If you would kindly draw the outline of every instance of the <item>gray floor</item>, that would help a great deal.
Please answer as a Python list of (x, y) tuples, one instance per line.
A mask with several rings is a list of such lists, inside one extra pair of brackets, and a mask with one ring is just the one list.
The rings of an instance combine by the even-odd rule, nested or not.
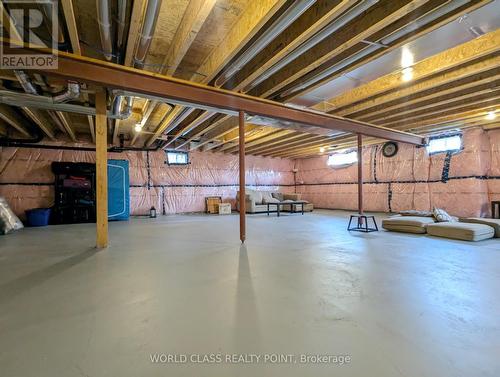
[[(111, 246), (105, 251), (94, 250), (94, 225), (56, 226), (43, 229), (28, 229), (0, 238), (0, 373), (1, 377), (36, 376), (333, 376), (500, 376), (500, 240), (471, 243), (392, 233), (350, 234), (345, 231), (347, 212), (318, 211), (313, 214), (273, 217), (260, 215), (249, 217), (247, 246), (238, 245), (238, 216), (214, 216), (192, 215), (133, 220), (110, 225)], [(349, 363), (301, 363), (303, 354), (349, 355)], [(152, 363), (151, 354), (187, 355), (187, 363)], [(229, 363), (224, 358), (233, 354), (261, 356), (258, 363)], [(221, 354), (221, 363), (196, 363), (188, 359), (206, 354)], [(294, 355), (280, 363), (272, 363), (273, 354)]]

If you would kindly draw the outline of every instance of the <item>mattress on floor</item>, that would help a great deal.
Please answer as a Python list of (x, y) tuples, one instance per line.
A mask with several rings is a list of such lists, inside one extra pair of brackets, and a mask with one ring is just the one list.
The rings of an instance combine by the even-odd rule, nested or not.
[(484, 218), (460, 218), (460, 222), (467, 223), (475, 223), (487, 225), (493, 227), (495, 231), (495, 236), (496, 238), (500, 238), (500, 219)]
[(426, 228), (428, 224), (432, 224), (436, 221), (431, 217), (409, 216), (394, 216), (382, 220), (382, 227), (387, 230), (392, 231), (412, 233), (422, 234), (426, 233)]
[(427, 233), (430, 235), (440, 237), (469, 241), (479, 241), (492, 238), (494, 237), (495, 232), (494, 228), (488, 225), (475, 223), (451, 222), (443, 222), (441, 223), (429, 224), (427, 227)]

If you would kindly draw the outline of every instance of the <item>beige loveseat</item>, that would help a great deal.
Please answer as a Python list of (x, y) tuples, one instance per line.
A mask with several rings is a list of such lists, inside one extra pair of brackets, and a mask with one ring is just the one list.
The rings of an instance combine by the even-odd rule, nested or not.
[[(246, 213), (263, 213), (267, 212), (267, 203), (273, 203), (287, 201), (296, 201), (301, 200), (301, 194), (293, 193), (288, 194), (275, 192), (251, 190), (246, 189), (245, 191), (246, 197)], [(284, 204), (280, 206), (280, 211), (290, 212), (292, 209), (292, 204)], [(306, 202), (304, 205), (304, 211), (310, 212), (313, 211), (313, 204)], [(301, 210), (301, 205), (294, 204), (293, 210), (297, 212)], [(239, 190), (236, 197), (237, 201), (237, 208), (239, 212)], [(275, 211), (277, 207), (273, 206), (270, 210)]]

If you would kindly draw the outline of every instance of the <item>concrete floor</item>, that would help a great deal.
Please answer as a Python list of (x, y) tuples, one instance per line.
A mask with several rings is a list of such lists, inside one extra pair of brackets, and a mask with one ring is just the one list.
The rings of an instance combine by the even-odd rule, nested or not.
[[(163, 217), (110, 224), (110, 248), (102, 251), (94, 250), (94, 224), (28, 229), (0, 238), (0, 373), (1, 377), (86, 376), (382, 376), (468, 376), (500, 376), (500, 240), (472, 243), (384, 232), (364, 234), (346, 232), (347, 212), (318, 211), (313, 214), (273, 217), (262, 215), (248, 216), (248, 244), (241, 248), (238, 239), (238, 217), (193, 215)], [(352, 361), (343, 364), (300, 363), (302, 354), (349, 355)], [(188, 355), (188, 363), (151, 363), (150, 354)], [(190, 363), (190, 355), (222, 354), (222, 363)], [(260, 354), (259, 363), (227, 363), (225, 357), (232, 354), (245, 354), (248, 361)], [(281, 364), (270, 363), (271, 354), (293, 354)]]

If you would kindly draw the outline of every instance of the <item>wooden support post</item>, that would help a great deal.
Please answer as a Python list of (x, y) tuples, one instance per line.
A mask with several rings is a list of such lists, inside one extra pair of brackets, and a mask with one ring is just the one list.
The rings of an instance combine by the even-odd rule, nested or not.
[(96, 164), (96, 188), (97, 232), (97, 240), (96, 244), (97, 248), (104, 248), (108, 246), (108, 203), (107, 160), (107, 126), (106, 103), (106, 93), (104, 88), (96, 92), (96, 120), (95, 124)]
[(246, 237), (246, 210), (245, 179), (245, 121), (244, 117), (245, 115), (243, 111), (239, 111), (239, 202), (240, 224), (240, 239), (243, 244)]
[[(363, 135), (359, 134), (357, 135), (358, 143), (357, 151), (358, 155), (358, 209), (359, 215), (363, 215), (364, 210), (363, 209), (363, 170), (362, 147), (362, 136)], [(359, 220), (362, 225), (362, 219), (360, 216)]]

